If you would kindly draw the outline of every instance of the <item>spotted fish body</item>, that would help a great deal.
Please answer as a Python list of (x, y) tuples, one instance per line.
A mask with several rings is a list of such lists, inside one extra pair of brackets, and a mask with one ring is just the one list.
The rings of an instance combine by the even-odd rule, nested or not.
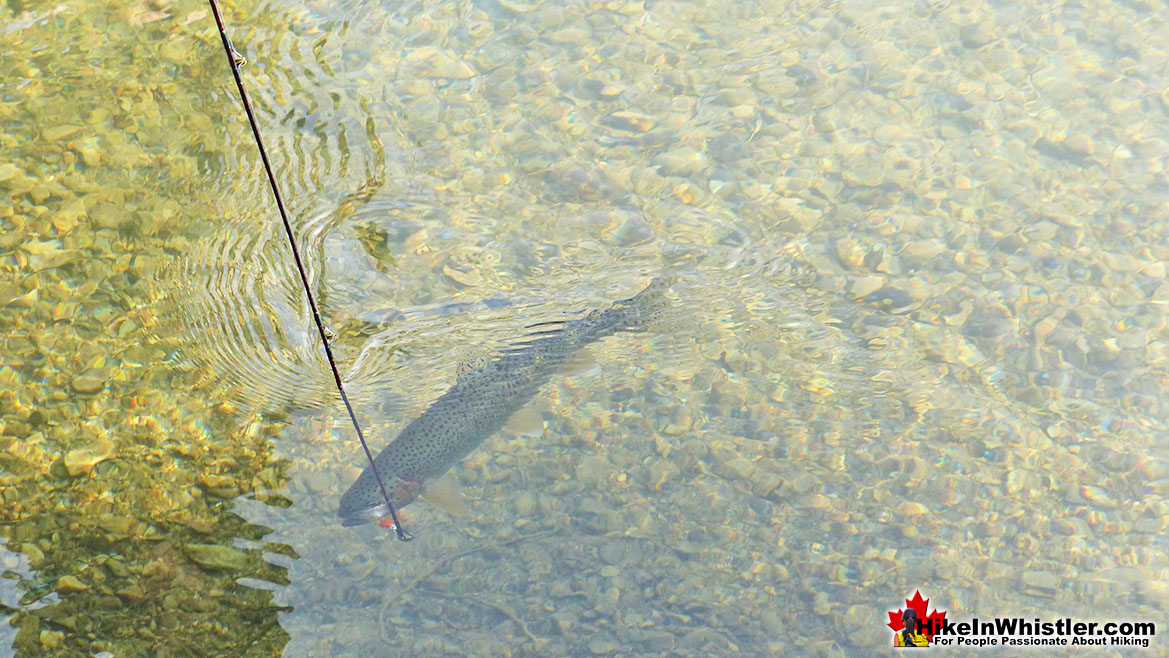
[[(670, 284), (667, 278), (655, 278), (639, 295), (574, 320), (541, 324), (536, 331), (482, 367), (460, 375), (455, 384), (386, 446), (373, 462), (396, 509), (412, 502), (420, 493), (426, 480), (439, 477), (503, 426), (513, 414), (527, 404), (540, 388), (584, 346), (621, 331), (643, 329), (664, 302), (663, 294)], [(367, 467), (342, 498), (339, 511), (344, 526), (373, 522), (389, 514), (371, 467)]]

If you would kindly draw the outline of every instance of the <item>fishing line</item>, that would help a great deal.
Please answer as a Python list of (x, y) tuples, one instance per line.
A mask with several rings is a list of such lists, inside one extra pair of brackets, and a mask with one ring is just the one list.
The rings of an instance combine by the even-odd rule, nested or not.
[(329, 334), (323, 323), (313, 294), (284, 204), (250, 103), (238, 69), (247, 61), (234, 47), (227, 35), (216, 0), (208, 0), (217, 25), (230, 66), (269, 181), (304, 290), (307, 296), (324, 350), (338, 390), (391, 516), (398, 539), (405, 542), (414, 539), (402, 527), (381, 476), (374, 464), (374, 459), (344, 388), (330, 345)]

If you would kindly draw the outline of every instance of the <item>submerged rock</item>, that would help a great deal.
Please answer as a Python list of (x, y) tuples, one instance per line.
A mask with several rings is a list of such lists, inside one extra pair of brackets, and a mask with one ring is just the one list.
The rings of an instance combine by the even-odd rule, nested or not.
[(187, 544), (184, 550), (186, 554), (191, 560), (204, 567), (215, 569), (234, 570), (242, 570), (247, 567), (249, 559), (248, 555), (242, 551), (231, 547), (213, 544)]
[(70, 476), (78, 476), (89, 472), (98, 463), (112, 456), (115, 448), (113, 442), (106, 439), (98, 439), (86, 447), (73, 450), (65, 454), (63, 461), (65, 467)]

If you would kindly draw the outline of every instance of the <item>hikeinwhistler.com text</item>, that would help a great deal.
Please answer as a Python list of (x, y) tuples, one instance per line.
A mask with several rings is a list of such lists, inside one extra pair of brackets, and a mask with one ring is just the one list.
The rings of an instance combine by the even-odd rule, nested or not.
[(1155, 623), (1146, 621), (1104, 622), (1077, 621), (1065, 618), (1053, 621), (1004, 617), (987, 620), (973, 619), (969, 621), (953, 622), (947, 619), (937, 620), (920, 620), (919, 625), (925, 633), (933, 633), (932, 643), (936, 646), (989, 647), (1095, 646), (1148, 648), (1156, 632)]

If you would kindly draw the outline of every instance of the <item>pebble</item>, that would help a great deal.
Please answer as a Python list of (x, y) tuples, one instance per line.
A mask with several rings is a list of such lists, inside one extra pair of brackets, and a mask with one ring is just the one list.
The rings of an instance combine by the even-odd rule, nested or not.
[(109, 203), (98, 203), (89, 211), (89, 218), (92, 224), (98, 228), (113, 229), (119, 229), (132, 218), (130, 212), (124, 208), (119, 208)]
[(535, 10), (540, 7), (540, 3), (537, 2), (531, 3), (522, 2), (518, 0), (500, 0), (500, 6), (517, 13), (527, 13)]
[(186, 555), (194, 562), (207, 568), (237, 571), (246, 569), (250, 560), (247, 554), (232, 547), (214, 544), (188, 544), (183, 548)]
[(787, 482), (786, 486), (796, 493), (801, 494), (806, 494), (820, 487), (821, 483), (815, 476), (810, 473), (802, 473)]
[(410, 51), (402, 61), (404, 65), (413, 67), (417, 75), (427, 78), (467, 79), (475, 76), (476, 72), (469, 64), (457, 58), (454, 53), (429, 46), (426, 46)]
[(581, 28), (571, 27), (556, 31), (548, 35), (548, 41), (552, 43), (579, 45), (586, 43), (590, 37), (589, 32)]
[(1087, 135), (1083, 133), (1073, 133), (1063, 142), (1068, 151), (1074, 154), (1082, 156), (1090, 156), (1094, 151), (1094, 147), (1092, 139)]
[(902, 140), (905, 135), (905, 131), (899, 126), (889, 123), (883, 123), (875, 129), (873, 133), (873, 140), (878, 144), (884, 146), (889, 146)]
[(862, 266), (866, 252), (864, 248), (856, 241), (849, 238), (843, 238), (835, 242), (835, 249), (837, 256), (843, 264), (850, 269), (856, 270)]
[(94, 441), (82, 448), (71, 450), (64, 455), (63, 462), (68, 473), (75, 477), (90, 472), (96, 464), (112, 456), (115, 449), (113, 442), (107, 439), (102, 438)]
[(71, 387), (75, 392), (85, 394), (92, 394), (104, 390), (106, 383), (106, 378), (93, 371), (91, 371), (74, 377), (71, 382)]
[(72, 591), (85, 591), (90, 589), (90, 587), (82, 582), (77, 577), (70, 575), (59, 577), (56, 588), (59, 591), (65, 592)]
[(732, 478), (743, 480), (751, 480), (757, 469), (755, 463), (751, 460), (741, 457), (737, 457), (721, 465), (720, 474)]
[(82, 130), (82, 126), (70, 125), (58, 125), (47, 128), (43, 131), (42, 135), (45, 140), (50, 142), (64, 140), (77, 134)]
[(920, 503), (909, 501), (903, 501), (896, 509), (898, 514), (909, 517), (917, 517), (925, 514), (929, 511), (925, 506)]
[(738, 105), (730, 108), (730, 112), (731, 116), (737, 119), (750, 119), (755, 117), (756, 113), (756, 109), (754, 105), (743, 104), (745, 105)]
[(600, 123), (608, 128), (633, 133), (644, 133), (653, 129), (657, 122), (653, 117), (645, 114), (629, 111), (619, 111), (601, 117)]
[(40, 642), (45, 647), (51, 649), (57, 649), (61, 647), (65, 636), (64, 632), (60, 631), (41, 630), (39, 636)]
[(1062, 579), (1057, 575), (1048, 571), (1034, 570), (1025, 570), (1022, 575), (1022, 579), (1024, 586), (1024, 593), (1047, 598), (1053, 598), (1061, 587)]
[(657, 163), (661, 165), (661, 173), (668, 176), (687, 177), (703, 169), (703, 155), (694, 149), (687, 147), (679, 149), (669, 152), (658, 158)]
[(868, 275), (855, 278), (848, 284), (848, 292), (851, 297), (858, 300), (862, 299), (876, 292), (884, 287), (885, 281), (884, 277), (877, 275)]
[(1103, 488), (1091, 485), (1083, 485), (1080, 490), (1083, 499), (1094, 506), (1105, 509), (1115, 509), (1118, 505), (1112, 494)]
[(901, 250), (900, 255), (921, 263), (938, 255), (946, 251), (944, 246), (939, 240), (915, 240), (907, 243)]
[(465, 271), (452, 267), (449, 265), (443, 265), (443, 272), (446, 276), (455, 282), (465, 287), (472, 288), (481, 286), (484, 281), (476, 269), (469, 269)]
[(751, 484), (751, 492), (757, 496), (765, 497), (781, 485), (783, 481), (780, 475), (772, 471), (766, 470), (762, 468), (757, 468), (750, 478)]
[(574, 627), (575, 615), (564, 612), (554, 612), (551, 616), (554, 623), (556, 624), (557, 630), (564, 634), (571, 630)]
[(305, 485), (308, 490), (317, 494), (326, 494), (331, 492), (333, 487), (333, 478), (324, 472), (316, 471), (308, 474), (305, 478)]
[(533, 495), (525, 491), (522, 491), (513, 498), (512, 505), (517, 517), (522, 518), (529, 518), (535, 509), (537, 501)]
[(621, 647), (609, 631), (600, 630), (594, 633), (589, 639), (587, 645), (590, 652), (595, 655), (604, 655), (612, 653)]
[(678, 467), (673, 462), (666, 459), (654, 459), (650, 464), (646, 471), (647, 475), (647, 488), (653, 492), (660, 492), (665, 484), (672, 481), (678, 477), (679, 473)]
[[(952, 579), (957, 610), (989, 586), (1006, 609), (1025, 593), (1106, 612), (1116, 581), (1153, 616), (1169, 598), (1156, 578), (1131, 578), (1156, 566), (1169, 474), (1142, 430), (1169, 410), (1154, 385), (1164, 379), (1168, 248), (1156, 231), (1165, 142), (1139, 109), (1169, 101), (1156, 57), (1123, 3), (1085, 16), (1121, 56), (1099, 56), (1068, 15), (1015, 25), (981, 7), (924, 3), (915, 17), (811, 12), (803, 30), (746, 22), (707, 6), (679, 3), (677, 16), (637, 2), (601, 0), (586, 12), (534, 0), (472, 3), (462, 11), (375, 12), (350, 37), (385, 28), (395, 47), (350, 52), (316, 13), (293, 13), (297, 38), (268, 44), (294, 56), (252, 73), (270, 79), (294, 140), (290, 171), (311, 186), (350, 181), (371, 163), (358, 105), (368, 99), (378, 135), (394, 137), (391, 178), (411, 202), (339, 220), (340, 239), (323, 241), (324, 280), (337, 309), (387, 293), (412, 314), (392, 328), (411, 345), (394, 363), (423, 362), (419, 380), (440, 393), (441, 337), (497, 300), (568, 293), (567, 310), (585, 308), (584, 297), (614, 293), (578, 277), (602, 261), (617, 279), (680, 263), (716, 285), (675, 290), (696, 324), (718, 327), (685, 377), (671, 378), (669, 340), (691, 333), (616, 336), (604, 342), (606, 378), (585, 398), (555, 393), (547, 432), (577, 446), (550, 452), (518, 439), (508, 464), (489, 451), (470, 471), (484, 518), (456, 523), (409, 509), (434, 551), (398, 551), (403, 579), (426, 572), (428, 556), (456, 554), (495, 517), (570, 528), (586, 482), (591, 528), (562, 551), (549, 539), (549, 601), (504, 601), (535, 632), (555, 636), (545, 655), (666, 653), (702, 655), (764, 655), (770, 643), (810, 655), (840, 655), (889, 643), (871, 601), (828, 594), (805, 606), (830, 615), (800, 634), (788, 602), (855, 580), (843, 567), (871, 547), (874, 578), (940, 551), (961, 565), (993, 553), (998, 571), (976, 569)], [(353, 445), (279, 443), (273, 453), (248, 454), (271, 423), (159, 362), (177, 353), (168, 317), (147, 297), (173, 255), (196, 258), (218, 226), (267, 226), (247, 211), (189, 232), (160, 199), (203, 194), (193, 181), (213, 175), (226, 192), (250, 187), (224, 168), (242, 125), (223, 104), (191, 103), (180, 81), (154, 81), (154, 70), (103, 72), (74, 48), (53, 57), (77, 56), (86, 76), (41, 75), (42, 57), (11, 57), (26, 82), (0, 108), (0, 224), (12, 276), (0, 280), (20, 350), (0, 387), (0, 430), (19, 470), (0, 475), (0, 495), (44, 521), (53, 491), (20, 484), (60, 457), (76, 478), (60, 528), (29, 527), (21, 550), (34, 565), (69, 574), (107, 545), (70, 550), (72, 523), (108, 537), (140, 535), (151, 519), (172, 518), (206, 537), (160, 525), (152, 554), (173, 545), (204, 568), (198, 593), (217, 606), (215, 591), (260, 562), (251, 548), (185, 543), (227, 541), (209, 509), (252, 488), (281, 486), (283, 470), (251, 480), (286, 448), (315, 471), (317, 456), (350, 453)], [(497, 646), (520, 638), (516, 625), (484, 608), (450, 629), (415, 598), (389, 610), (405, 647), (411, 630), (442, 638), (418, 655), (454, 654), (478, 635)], [(450, 562), (426, 586), (472, 592), (485, 561), (507, 591), (515, 588), (506, 561), (542, 548), (519, 545)], [(200, 81), (210, 72), (184, 45), (197, 25), (176, 14), (174, 31), (145, 30), (133, 48), (156, 42), (151, 59)], [(392, 274), (364, 272), (338, 251), (349, 229), (371, 221), (391, 233)], [(163, 551), (149, 608), (191, 612), (189, 591), (165, 598), (173, 572), (196, 567)], [(159, 355), (110, 369), (69, 341), (71, 331), (93, 331), (108, 363), (126, 363), (124, 344), (160, 340)], [(372, 561), (338, 572), (347, 605), (367, 608), (378, 599)], [(311, 643), (362, 634), (346, 615), (328, 615), (326, 627), (290, 633)], [(588, 235), (546, 217), (572, 218), (602, 208), (628, 212)], [(100, 562), (58, 588), (125, 589)], [(110, 103), (53, 104), (63, 79), (80, 92), (119, 89)], [(308, 490), (325, 495), (353, 476), (322, 466), (303, 480)], [(296, 562), (305, 588), (331, 570), (327, 551)], [(306, 528), (359, 546), (362, 534), (322, 517)], [(581, 405), (604, 410), (610, 420), (571, 431), (562, 427)], [(771, 350), (740, 368), (734, 354), (751, 333)], [(183, 131), (160, 129), (159, 112), (190, 108)], [(112, 637), (96, 607), (76, 636)], [(305, 67), (333, 69), (344, 79), (331, 98), (329, 76), (296, 76)], [(24, 24), (13, 48), (61, 25)], [(669, 630), (660, 646), (640, 643), (646, 624)], [(787, 280), (788, 267), (810, 265), (812, 286)], [(39, 643), (51, 650), (76, 641), (46, 629)], [(265, 277), (254, 289), (262, 303), (284, 284)], [(359, 94), (349, 84), (388, 72), (373, 91)], [(730, 222), (745, 227), (742, 240), (718, 244)], [(1021, 427), (996, 439), (986, 436), (1006, 418)], [(301, 501), (278, 515), (329, 512)], [(563, 172), (576, 192), (549, 194)], [(871, 533), (890, 522), (919, 534)], [(526, 317), (520, 305), (483, 319)], [(166, 628), (165, 619), (143, 618), (134, 628)], [(299, 308), (279, 298), (276, 321)], [(240, 635), (225, 607), (223, 634)], [(126, 636), (128, 654), (150, 642)], [(118, 517), (102, 508), (114, 492)], [(92, 436), (89, 422), (119, 441)], [(790, 237), (805, 253), (782, 250)], [(684, 413), (661, 413), (675, 399)]]
[(851, 641), (858, 646), (867, 647), (876, 647), (882, 640), (887, 640), (888, 634), (883, 632), (873, 632), (872, 611), (869, 606), (850, 605), (840, 616), (838, 620), (843, 630), (848, 633)]

